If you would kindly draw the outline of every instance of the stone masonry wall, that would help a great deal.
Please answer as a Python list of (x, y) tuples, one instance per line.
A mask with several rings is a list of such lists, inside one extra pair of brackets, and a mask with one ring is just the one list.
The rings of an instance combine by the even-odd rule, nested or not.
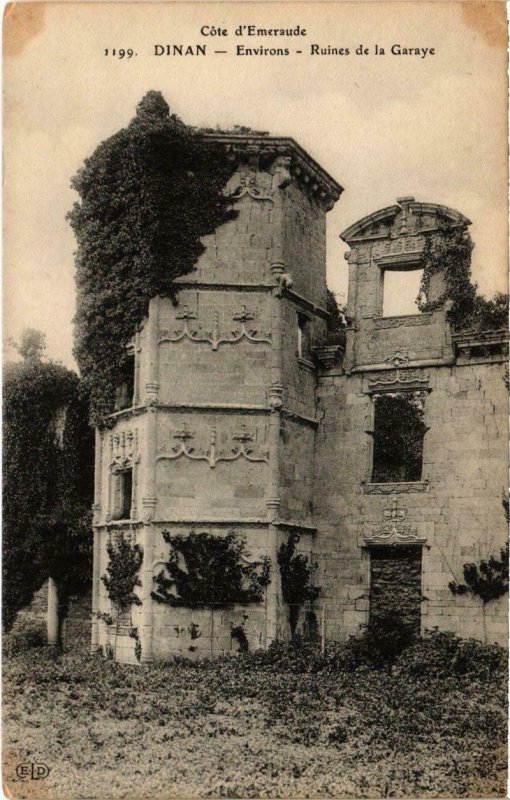
[[(422, 629), (438, 628), (484, 639), (484, 613), (479, 598), (453, 596), (448, 587), (450, 580), (462, 581), (462, 564), (496, 555), (504, 544), (507, 530), (502, 504), (506, 478), (506, 389), (502, 364), (478, 364), (470, 366), (439, 367), (427, 369), (430, 391), (425, 402), (425, 422), (429, 429), (424, 440), (423, 481), (411, 487), (397, 484), (370, 485), (371, 439), (365, 431), (370, 429), (370, 395), (366, 393), (361, 376), (325, 377), (320, 382), (318, 392), (324, 415), (317, 437), (315, 471), (316, 518), (319, 530), (316, 545), (319, 567), (318, 583), (324, 586), (323, 597), (331, 598), (330, 629), (332, 635), (343, 639), (367, 620), (369, 584), (369, 548), (365, 539), (382, 527), (395, 502), (405, 516), (405, 523), (423, 540)], [(486, 636), (489, 641), (507, 642), (506, 601), (506, 597), (487, 605), (485, 612)]]

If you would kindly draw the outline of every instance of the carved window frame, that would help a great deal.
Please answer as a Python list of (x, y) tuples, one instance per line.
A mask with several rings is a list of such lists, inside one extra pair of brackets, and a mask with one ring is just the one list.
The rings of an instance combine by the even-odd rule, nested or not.
[(376, 259), (377, 266), (379, 267), (379, 276), (377, 288), (377, 300), (376, 304), (377, 310), (376, 318), (387, 320), (420, 318), (423, 314), (419, 311), (413, 314), (398, 314), (384, 315), (384, 294), (385, 272), (414, 272), (423, 269), (422, 264), (422, 252), (418, 251), (383, 255)]
[[(112, 510), (111, 519), (115, 521), (129, 521), (133, 519), (133, 512), (134, 492), (135, 486), (133, 465), (113, 471), (111, 479), (112, 503)], [(129, 476), (129, 492), (126, 487), (128, 474)], [(129, 499), (129, 505), (125, 502)]]
[[(385, 386), (370, 389), (367, 393), (370, 399), (369, 422), (369, 429), (365, 431), (369, 439), (367, 465), (366, 469), (367, 479), (362, 482), (364, 494), (379, 494), (408, 493), (428, 491), (429, 485), (429, 479), (424, 474), (426, 435), (431, 428), (427, 425), (426, 410), (426, 397), (430, 392), (429, 388), (422, 386), (407, 386), (403, 387)], [(375, 415), (377, 398), (384, 395), (402, 395), (419, 394), (423, 396), (423, 421), (425, 425), (425, 429), (422, 440), (421, 467), (421, 478), (417, 481), (375, 481), (372, 479), (374, 467)]]

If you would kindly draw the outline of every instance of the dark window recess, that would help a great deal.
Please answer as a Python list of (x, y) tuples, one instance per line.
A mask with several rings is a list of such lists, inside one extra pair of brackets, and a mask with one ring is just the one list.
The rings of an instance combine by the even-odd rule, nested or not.
[(402, 623), (411, 626), (418, 634), (420, 629), (422, 595), (421, 591), (422, 547), (391, 546), (370, 548), (371, 564), (370, 605), (370, 622), (377, 624), (378, 617), (397, 616)]
[(422, 480), (423, 441), (427, 428), (423, 421), (425, 392), (403, 392), (401, 393), (381, 394), (374, 398), (375, 407), (373, 441), (373, 455), (372, 482), (409, 482)]
[(298, 331), (297, 329), (298, 341), (297, 354), (299, 358), (310, 360), (311, 356), (311, 342), (310, 319), (304, 314), (298, 313)]
[(121, 375), (116, 391), (115, 409), (120, 410), (131, 407), (133, 403), (134, 387), (134, 356), (131, 356), (127, 361), (124, 369)]
[(132, 483), (132, 468), (118, 473), (115, 477), (115, 502), (114, 519), (128, 519), (131, 517), (132, 495), (133, 488)]

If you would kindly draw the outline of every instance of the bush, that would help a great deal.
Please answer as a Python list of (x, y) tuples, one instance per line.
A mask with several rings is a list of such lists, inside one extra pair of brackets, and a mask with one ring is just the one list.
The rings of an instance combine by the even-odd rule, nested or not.
[(32, 624), (23, 627), (18, 630), (11, 631), (3, 636), (2, 643), (2, 650), (5, 657), (16, 655), (28, 651), (32, 649), (46, 646), (47, 642), (45, 632), (41, 625)]
[(453, 675), (469, 677), (472, 681), (479, 680), (486, 681), (506, 674), (508, 669), (508, 655), (506, 650), (498, 645), (487, 645), (472, 639), (464, 640), (450, 632), (439, 632), (436, 627), (419, 640), (400, 657), (397, 663), (400, 671), (412, 677), (426, 676), (438, 679), (446, 678)]

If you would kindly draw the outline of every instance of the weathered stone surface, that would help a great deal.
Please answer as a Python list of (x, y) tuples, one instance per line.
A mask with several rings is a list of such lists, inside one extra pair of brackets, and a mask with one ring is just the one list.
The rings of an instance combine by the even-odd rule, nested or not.
[[(238, 649), (230, 629), (242, 624), (251, 648), (265, 647), (276, 638), (289, 638), (288, 610), (282, 598), (276, 556), (278, 547), (295, 529), (301, 534), (300, 548), (319, 564), (315, 581), (322, 589), (315, 612), (329, 639), (344, 639), (357, 631), (392, 586), (399, 605), (425, 629), (434, 627), (493, 641), (506, 642), (506, 609), (504, 598), (483, 608), (476, 598), (452, 596), (447, 583), (462, 579), (462, 564), (495, 554), (505, 541), (506, 527), (501, 501), (506, 481), (506, 391), (503, 360), (495, 353), (458, 356), (443, 309), (421, 318), (382, 318), (382, 280), (385, 267), (413, 265), (424, 242), (421, 227), (435, 227), (437, 206), (408, 202), (405, 210), (395, 206), (390, 217), (352, 226), (348, 317), (353, 318), (342, 365), (313, 367), (313, 348), (326, 345), (325, 218), (327, 204), (301, 180), (286, 178), (286, 161), (275, 154), (256, 168), (244, 161), (230, 183), (239, 216), (203, 240), (206, 248), (194, 272), (182, 279), (177, 305), (156, 297), (135, 342), (135, 387), (133, 408), (115, 415), (113, 428), (99, 437), (96, 464), (93, 647), (112, 645), (113, 629), (97, 619), (97, 612), (113, 612), (101, 579), (107, 568), (106, 544), (121, 529), (145, 549), (138, 593), (142, 599), (116, 638), (116, 658), (136, 662), (134, 628), (141, 643), (142, 661), (164, 660), (178, 654), (197, 659)], [(152, 583), (169, 554), (161, 532), (186, 534), (193, 530), (222, 535), (231, 528), (244, 534), (251, 559), (272, 558), (272, 580), (262, 604), (226, 609), (189, 609), (158, 606), (151, 598)], [(371, 484), (374, 394), (405, 389), (426, 391), (422, 480), (405, 484)], [(133, 497), (130, 519), (114, 521), (116, 470), (133, 469)], [(306, 326), (306, 352), (298, 353), (298, 321)], [(394, 560), (380, 557), (385, 545), (399, 550)], [(403, 558), (410, 544), (416, 559)], [(307, 628), (304, 611), (297, 626)]]

